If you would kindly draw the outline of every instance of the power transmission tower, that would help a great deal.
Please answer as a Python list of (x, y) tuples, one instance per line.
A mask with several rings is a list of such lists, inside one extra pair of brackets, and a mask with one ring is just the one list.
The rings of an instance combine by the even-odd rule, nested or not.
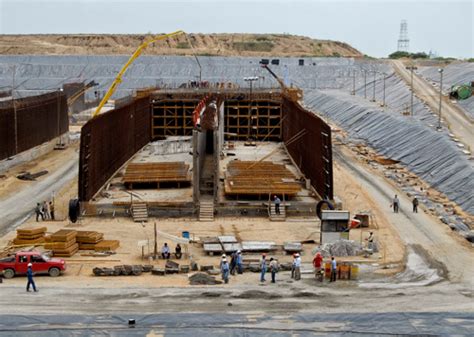
[(398, 41), (398, 46), (397, 50), (399, 51), (408, 52), (409, 48), (409, 43), (407, 26), (407, 22), (406, 20), (402, 20), (400, 26), (400, 35)]

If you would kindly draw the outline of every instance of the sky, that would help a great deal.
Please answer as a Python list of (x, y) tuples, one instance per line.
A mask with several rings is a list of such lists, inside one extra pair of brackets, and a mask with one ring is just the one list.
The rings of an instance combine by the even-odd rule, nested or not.
[(463, 58), (474, 58), (474, 0), (400, 0), (396, 1), (374, 0), (239, 0), (127, 0), (0, 0), (0, 34), (22, 34), (127, 33), (131, 34), (169, 32), (181, 29), (189, 33), (285, 33), (346, 42), (369, 56), (384, 57), (397, 50), (401, 19), (407, 20), (411, 52), (432, 51), (441, 56)]

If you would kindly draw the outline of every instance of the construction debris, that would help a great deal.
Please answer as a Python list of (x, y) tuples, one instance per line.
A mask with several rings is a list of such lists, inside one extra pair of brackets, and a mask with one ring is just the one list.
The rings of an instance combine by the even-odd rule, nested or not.
[(39, 177), (44, 175), (48, 174), (48, 171), (44, 170), (33, 174), (29, 173), (31, 172), (26, 172), (17, 176), (17, 178), (21, 180), (34, 181)]
[(152, 266), (148, 265), (119, 265), (112, 268), (105, 268), (97, 267), (93, 268), (93, 274), (96, 276), (138, 276), (145, 272), (152, 272)]
[(348, 256), (355, 256), (363, 254), (363, 248), (361, 244), (355, 241), (351, 240), (346, 240), (342, 239), (336, 241), (332, 243), (326, 243), (321, 246), (314, 249), (313, 254), (319, 251), (325, 257), (335, 256), (339, 257)]
[(222, 282), (218, 280), (213, 276), (209, 275), (205, 273), (198, 273), (191, 275), (189, 278), (190, 285), (211, 285), (222, 284)]

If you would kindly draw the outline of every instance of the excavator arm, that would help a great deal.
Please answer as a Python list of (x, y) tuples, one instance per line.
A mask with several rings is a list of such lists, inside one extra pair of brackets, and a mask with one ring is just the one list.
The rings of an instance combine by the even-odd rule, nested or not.
[(167, 39), (167, 38), (182, 34), (186, 34), (181, 29), (172, 33), (160, 35), (148, 41), (143, 42), (135, 51), (129, 59), (124, 66), (123, 66), (101, 101), (99, 105), (93, 114), (91, 118), (95, 118), (100, 112), (103, 107), (109, 99), (113, 94), (118, 86), (122, 81), (122, 77), (130, 65), (142, 54), (143, 50), (151, 44), (161, 40)]

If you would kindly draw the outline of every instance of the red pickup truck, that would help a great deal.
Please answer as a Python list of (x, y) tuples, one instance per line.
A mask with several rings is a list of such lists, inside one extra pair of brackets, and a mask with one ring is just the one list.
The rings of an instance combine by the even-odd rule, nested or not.
[(66, 270), (66, 265), (64, 259), (50, 258), (36, 251), (29, 251), (27, 252), (18, 252), (14, 255), (10, 256), (6, 258), (0, 259), (0, 270), (5, 278), (12, 278), (16, 275), (26, 275), (28, 263), (32, 263), (33, 272), (36, 274), (46, 273), (53, 277), (59, 276), (62, 272)]

